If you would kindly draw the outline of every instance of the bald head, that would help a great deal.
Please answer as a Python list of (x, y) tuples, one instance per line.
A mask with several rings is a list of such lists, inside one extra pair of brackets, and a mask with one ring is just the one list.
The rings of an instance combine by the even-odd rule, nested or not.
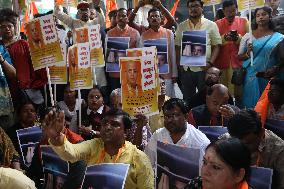
[(229, 96), (229, 92), (227, 87), (222, 84), (216, 84), (214, 85), (208, 89), (206, 99), (206, 104), (210, 113), (215, 116), (218, 114), (219, 110), (222, 105), (228, 104)]

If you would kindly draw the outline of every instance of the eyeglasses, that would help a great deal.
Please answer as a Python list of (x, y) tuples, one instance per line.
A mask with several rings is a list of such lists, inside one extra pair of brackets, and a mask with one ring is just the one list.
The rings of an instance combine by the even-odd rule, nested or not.
[(6, 29), (6, 28), (10, 29), (14, 27), (14, 25), (10, 24), (6, 25), (0, 25), (1, 30), (2, 29)]

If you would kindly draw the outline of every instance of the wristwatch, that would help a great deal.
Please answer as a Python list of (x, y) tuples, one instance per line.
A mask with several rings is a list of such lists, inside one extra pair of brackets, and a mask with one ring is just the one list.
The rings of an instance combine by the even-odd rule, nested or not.
[(99, 134), (99, 132), (94, 130), (91, 130), (90, 133), (91, 137), (93, 137)]

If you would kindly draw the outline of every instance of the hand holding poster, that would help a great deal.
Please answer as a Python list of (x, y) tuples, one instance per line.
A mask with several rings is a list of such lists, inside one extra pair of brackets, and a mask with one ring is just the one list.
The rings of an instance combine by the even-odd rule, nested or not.
[(69, 70), (70, 84), (70, 89), (73, 90), (85, 89), (89, 89), (93, 87), (92, 73), (92, 69), (90, 61), (90, 57), (89, 52), (90, 54), (89, 47), (89, 43), (79, 43), (69, 48), (68, 53)]
[(129, 164), (124, 164), (120, 163), (110, 164), (104, 163), (106, 164), (100, 164), (88, 167), (86, 171), (86, 173), (82, 188), (95, 189), (102, 189), (106, 188), (117, 189), (123, 189), (128, 172), (129, 166)]
[(61, 51), (60, 44), (56, 29), (53, 15), (48, 15), (38, 18), (37, 18), (29, 22), (25, 25), (25, 28), (27, 32), (28, 41), (30, 50), (31, 57), (34, 69), (35, 70), (36, 70), (49, 66), (55, 65), (60, 62), (63, 61), (63, 57)]
[(144, 56), (143, 58), (133, 57), (125, 57), (119, 59), (121, 72), (120, 70), (122, 93), (122, 109), (127, 112), (132, 116), (141, 113), (141, 114), (150, 115), (156, 114), (158, 111), (158, 101), (157, 97), (158, 93), (157, 80), (157, 73), (155, 67), (155, 56)]
[(109, 72), (119, 72), (120, 68), (119, 67), (119, 57), (126, 57), (126, 49), (130, 48), (129, 47), (129, 43), (130, 39), (129, 37), (108, 37), (107, 39), (106, 58), (106, 71)]
[(206, 51), (207, 37), (206, 32), (205, 30), (202, 30), (198, 31), (189, 31), (183, 32), (182, 36), (181, 53), (180, 65), (191, 66), (206, 66)]
[(146, 40), (143, 42), (144, 46), (144, 47), (148, 47), (155, 46), (157, 50), (158, 73), (161, 74), (165, 74), (169, 73), (168, 53), (168, 39), (166, 38), (161, 38), (159, 39)]
[(240, 12), (243, 11), (251, 9), (253, 9), (264, 6), (265, 2), (265, 0), (237, 0), (238, 8), (238, 9)]

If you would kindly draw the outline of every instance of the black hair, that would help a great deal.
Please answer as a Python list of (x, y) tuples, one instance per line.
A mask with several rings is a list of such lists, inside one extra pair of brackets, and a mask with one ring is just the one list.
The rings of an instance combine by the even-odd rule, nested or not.
[(116, 17), (117, 14), (117, 10), (113, 10), (108, 13), (109, 18)]
[(150, 14), (150, 13), (155, 12), (159, 12), (159, 13), (161, 17), (161, 13), (159, 9), (155, 7), (151, 8), (148, 12), (148, 18)]
[(237, 7), (236, 1), (234, 0), (225, 0), (222, 4), (222, 6), (223, 10), (228, 7), (235, 5)]
[(17, 108), (16, 113), (19, 117), (21, 110), (22, 112), (22, 110), (24, 106), (29, 104), (33, 105), (33, 108), (34, 106), (36, 113), (37, 111), (37, 107), (33, 102), (29, 100), (24, 100), (26, 101), (21, 102), (19, 106)]
[(248, 180), (248, 179), (250, 175), (250, 171), (251, 155), (249, 150), (239, 139), (235, 138), (229, 138), (227, 139), (221, 139), (214, 142), (208, 145), (209, 146), (205, 149), (207, 150), (210, 148), (214, 148), (215, 151), (218, 157), (222, 160), (229, 166), (231, 167), (233, 171), (237, 172), (242, 168), (246, 169), (245, 170), (245, 175), (243, 180)]
[(221, 19), (225, 17), (224, 12), (222, 8), (219, 8), (216, 12), (216, 17), (219, 19)]
[(133, 122), (129, 114), (120, 109), (114, 108), (112, 109), (111, 109), (107, 112), (106, 112), (104, 116), (105, 118), (109, 116), (122, 116), (122, 120), (124, 125), (124, 130), (126, 130), (131, 129), (131, 128), (133, 124)]
[(126, 11), (127, 13), (127, 9), (125, 8), (119, 8), (117, 11), (117, 13), (121, 11)]
[(166, 110), (171, 110), (175, 107), (179, 107), (183, 114), (185, 114), (189, 112), (189, 108), (187, 104), (184, 100), (176, 98), (172, 98), (170, 99), (164, 103), (164, 104), (162, 108), (164, 113), (165, 111)]
[(189, 3), (197, 1), (199, 2), (202, 8), (203, 8), (203, 4), (204, 4), (203, 0), (188, 0), (187, 3), (187, 7), (189, 7)]
[(247, 110), (242, 110), (236, 114), (231, 118), (229, 120), (227, 125), (228, 131), (231, 136), (236, 137), (240, 139), (247, 135), (248, 134), (253, 133), (259, 135), (262, 130), (262, 126), (261, 119), (258, 113), (251, 109), (245, 109)]
[(269, 24), (268, 22), (269, 29), (274, 30), (274, 26), (272, 20), (272, 8), (271, 8), (267, 6), (262, 6), (264, 7), (256, 8), (253, 15), (253, 19), (254, 18), (252, 25), (252, 28), (253, 30), (257, 29), (258, 26), (256, 22), (256, 15), (259, 10), (262, 10), (268, 13), (269, 17)]
[(270, 85), (274, 85), (278, 87), (283, 91), (284, 91), (284, 80), (278, 79), (279, 78), (275, 78), (270, 81)]
[(94, 85), (93, 88), (92, 88), (87, 91), (87, 96), (86, 94), (85, 98), (83, 98), (87, 103), (89, 93), (93, 90), (98, 90), (101, 94), (104, 99), (106, 95), (105, 94), (105, 93), (100, 86), (96, 85)]
[(12, 23), (14, 26), (15, 28), (17, 23), (17, 17), (18, 19), (19, 15), (11, 9), (7, 8), (3, 8), (5, 9), (1, 9), (0, 12), (0, 23), (4, 22), (5, 21)]

